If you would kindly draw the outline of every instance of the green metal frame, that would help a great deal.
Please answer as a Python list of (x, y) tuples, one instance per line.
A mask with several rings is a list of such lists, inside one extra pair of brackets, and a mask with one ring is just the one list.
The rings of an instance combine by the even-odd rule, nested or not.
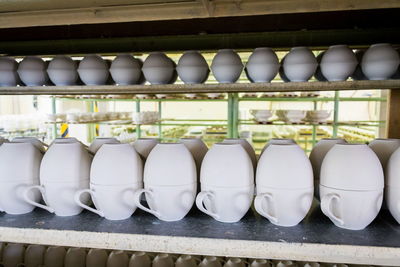
[[(240, 102), (252, 101), (291, 102), (313, 102), (313, 109), (317, 111), (317, 102), (334, 102), (333, 121), (327, 124), (298, 124), (298, 126), (307, 126), (312, 127), (312, 138), (309, 142), (314, 146), (317, 141), (317, 131), (318, 127), (332, 127), (332, 136), (337, 137), (339, 126), (356, 126), (361, 127), (365, 126), (372, 127), (380, 127), (386, 123), (383, 121), (367, 121), (345, 122), (339, 122), (339, 103), (342, 101), (365, 101), (384, 102), (387, 98), (377, 97), (340, 97), (340, 91), (335, 91), (334, 97), (268, 97), (256, 98), (240, 97), (238, 93), (228, 93), (227, 98), (221, 99), (73, 99), (75, 100), (88, 101), (87, 106), (89, 111), (94, 111), (94, 105), (95, 101), (135, 101), (136, 105), (136, 112), (141, 112), (141, 102), (158, 102), (158, 111), (162, 119), (155, 124), (158, 126), (158, 137), (161, 139), (175, 140), (175, 138), (163, 138), (163, 126), (227, 126), (227, 138), (235, 138), (239, 137), (239, 125), (258, 125), (251, 120), (239, 120), (239, 106)], [(163, 110), (162, 105), (163, 102), (185, 102), (192, 101), (211, 102), (215, 101), (227, 103), (227, 116), (226, 120), (208, 119), (210, 120), (194, 119), (170, 119), (162, 117)], [(95, 125), (100, 123), (88, 123), (88, 141), (91, 141), (95, 135)], [(52, 111), (56, 114), (56, 100), (70, 100), (70, 98), (58, 98), (52, 97)], [(142, 137), (142, 125), (136, 125), (136, 132), (137, 138)], [(267, 124), (264, 126), (273, 125), (294, 125), (287, 123), (280, 122), (278, 123)], [(55, 123), (54, 128), (54, 135), (57, 136), (57, 127)]]

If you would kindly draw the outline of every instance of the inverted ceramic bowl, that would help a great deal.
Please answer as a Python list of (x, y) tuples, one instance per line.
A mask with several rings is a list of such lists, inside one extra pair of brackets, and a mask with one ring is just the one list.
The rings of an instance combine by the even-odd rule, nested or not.
[(86, 85), (102, 85), (106, 84), (107, 81), (109, 76), (109, 71), (106, 69), (78, 69), (78, 72), (81, 79)]

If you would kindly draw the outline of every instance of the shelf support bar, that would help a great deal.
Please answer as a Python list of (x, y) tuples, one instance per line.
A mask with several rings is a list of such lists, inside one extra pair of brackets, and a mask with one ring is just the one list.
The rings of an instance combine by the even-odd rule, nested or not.
[(390, 138), (400, 138), (400, 90), (397, 90), (391, 89), (389, 93), (388, 100), (388, 104), (387, 133), (387, 137)]
[(335, 91), (334, 100), (334, 113), (333, 126), (333, 130), (332, 137), (335, 138), (337, 137), (338, 129), (338, 125), (339, 107), (339, 97), (340, 93), (339, 91)]

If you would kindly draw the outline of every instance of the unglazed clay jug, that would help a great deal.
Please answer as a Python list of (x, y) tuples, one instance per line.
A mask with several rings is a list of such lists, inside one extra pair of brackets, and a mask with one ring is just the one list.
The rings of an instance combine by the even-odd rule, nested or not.
[(24, 258), (25, 248), (23, 244), (16, 244), (10, 243), (8, 244), (7, 244), (3, 251), (3, 260), (2, 265), (5, 267), (14, 267), (18, 266), (24, 262)]
[(293, 47), (290, 51), (285, 57), (283, 64), (283, 68), (286, 76), (290, 81), (295, 82), (303, 82), (308, 81), (315, 72), (318, 64), (314, 55), (308, 48), (304, 47)]
[(222, 265), (220, 261), (217, 257), (213, 256), (205, 256), (202, 261), (199, 263), (199, 267), (222, 267)]
[(158, 139), (154, 138), (140, 138), (135, 141), (134, 141), (132, 145), (142, 158), (143, 161), (145, 161), (153, 148), (159, 143)]
[(44, 143), (38, 139), (34, 137), (16, 137), (11, 140), (12, 143), (30, 143), (33, 145), (43, 153), (46, 151), (47, 144)]
[(146, 59), (143, 64), (142, 70), (147, 81), (148, 81), (152, 84), (166, 84), (171, 83), (174, 77), (174, 70), (175, 70), (173, 61), (162, 52), (152, 52)]
[(356, 58), (358, 63), (356, 68), (351, 77), (354, 80), (368, 80), (368, 79), (364, 74), (362, 71), (361, 62), (362, 62), (362, 58), (365, 52), (365, 50), (356, 50), (354, 54), (355, 54)]
[(175, 265), (175, 267), (197, 267), (198, 265), (197, 260), (198, 262), (197, 258), (194, 257), (190, 255), (182, 255), (176, 260)]
[(108, 64), (101, 56), (97, 55), (86, 55), (80, 63), (78, 69), (79, 76), (83, 83), (87, 85), (105, 85), (109, 77), (109, 68)]
[(387, 164), (386, 169), (386, 178), (385, 197), (385, 201), (388, 208), (392, 215), (400, 225), (400, 172), (399, 168), (400, 164), (400, 147), (395, 152), (393, 152)]
[(128, 267), (129, 263), (129, 256), (124, 251), (120, 250), (116, 251), (112, 251), (109, 256), (107, 262), (107, 267)]
[(40, 86), (45, 85), (48, 81), (48, 76), (46, 71), (47, 67), (47, 63), (43, 61), (40, 57), (32, 56), (26, 56), (20, 63), (17, 71), (22, 82), (27, 86)]
[(252, 162), (254, 168), (256, 168), (257, 164), (257, 160), (256, 155), (254, 149), (251, 145), (246, 139), (240, 138), (227, 138), (223, 140), (223, 143), (238, 144), (240, 144), (245, 150), (248, 154)]
[(246, 263), (242, 259), (238, 258), (229, 258), (224, 265), (224, 267), (246, 267)]
[(325, 51), (321, 52), (320, 52), (316, 58), (318, 65), (316, 70), (314, 74), (314, 77), (319, 81), (327, 81), (327, 80), (322, 73), (321, 69), (321, 65), (320, 65), (322, 58), (325, 53)]
[(124, 85), (139, 84), (142, 73), (141, 69), (141, 65), (139, 61), (129, 54), (120, 54), (113, 60), (110, 68), (110, 72), (113, 79), (117, 85)]
[(89, 250), (87, 255), (86, 258), (86, 267), (106, 267), (107, 265), (108, 254), (107, 254), (106, 250), (102, 249), (95, 249), (93, 248)]
[(143, 252), (135, 252), (131, 257), (129, 263), (129, 267), (151, 267), (152, 265), (152, 261), (150, 257), (147, 253)]
[(152, 267), (174, 267), (174, 261), (171, 255), (167, 254), (159, 254), (154, 258), (153, 262)]
[(204, 83), (207, 79), (210, 71), (207, 63), (203, 56), (199, 52), (195, 51), (187, 51), (179, 58), (178, 64), (176, 68), (179, 78), (186, 84), (193, 84)]
[(271, 145), (274, 144), (296, 144), (296, 143), (293, 139), (285, 138), (271, 138), (266, 144), (263, 148), (261, 154)]
[[(34, 208), (34, 205), (25, 202), (23, 196), (23, 192), (28, 188), (39, 184), (39, 171), (41, 162), (43, 155), (32, 143), (3, 143), (0, 147), (0, 180), (1, 184), (0, 191), (0, 210), (12, 214), (23, 214), (31, 212)], [(36, 201), (40, 201), (40, 194), (37, 192), (31, 192), (28, 196)]]
[(388, 139), (380, 138), (376, 138), (378, 139), (375, 139), (369, 143), (369, 147), (373, 150), (378, 157), (382, 165), (385, 174), (386, 166), (387, 168), (387, 163), (391, 156), (393, 152), (397, 150), (400, 146), (400, 139), (396, 139), (392, 138)]
[(200, 170), (202, 161), (208, 150), (207, 146), (206, 145), (201, 139), (197, 138), (180, 138), (179, 142), (184, 144), (189, 151), (191, 152), (196, 164), (197, 171), (198, 175), (200, 174)]
[(79, 76), (77, 70), (77, 66), (75, 61), (71, 57), (63, 55), (58, 55), (51, 60), (47, 69), (47, 72), (51, 81), (56, 85), (61, 86), (74, 85), (77, 83)]
[[(144, 189), (137, 191), (135, 195), (135, 203), (141, 209), (152, 214), (161, 220), (166, 221), (174, 221), (181, 220), (189, 211), (193, 205), (195, 199), (197, 187), (196, 176), (196, 166), (192, 155), (185, 145), (180, 143), (162, 143), (156, 145), (150, 153), (146, 161), (144, 171)], [(140, 203), (142, 193), (145, 193), (146, 200), (150, 208), (147, 208)]]
[(258, 83), (261, 82), (269, 82), (274, 79), (278, 72), (280, 66), (278, 58), (275, 53), (271, 48), (265, 47), (259, 47), (261, 48), (256, 48), (250, 56), (246, 65), (246, 73), (250, 81)]
[(223, 49), (218, 51), (218, 52), (215, 56), (212, 61), (211, 68), (214, 76), (219, 83), (232, 83), (236, 82), (239, 78), (243, 69), (243, 64), (240, 57), (234, 50), (230, 49)]
[(69, 248), (66, 254), (64, 261), (64, 267), (86, 267), (86, 250), (83, 248)]
[(263, 259), (257, 259), (253, 260), (249, 266), (250, 267), (272, 267), (271, 263), (267, 260)]
[(16, 86), (21, 82), (17, 73), (18, 65), (17, 61), (13, 58), (9, 57), (0, 57), (0, 86)]
[[(83, 209), (75, 203), (74, 198), (75, 193), (79, 190), (89, 188), (89, 175), (92, 158), (88, 151), (81, 143), (77, 142), (70, 143), (66, 143), (56, 143), (49, 147), (43, 158), (40, 168), (40, 185), (28, 187), (23, 194), (25, 201), (30, 204), (44, 209), (59, 216), (70, 216), (79, 214)], [(42, 195), (46, 205), (41, 204), (30, 198), (29, 194), (35, 191), (40, 191)], [(88, 203), (88, 198), (82, 200), (83, 203)]]
[(109, 137), (100, 137), (93, 140), (93, 141), (89, 147), (89, 151), (94, 154), (99, 150), (102, 145), (107, 144), (118, 144), (121, 142), (115, 138)]
[(333, 45), (335, 46), (330, 46), (328, 50), (324, 54), (322, 58), (320, 66), (323, 76), (329, 81), (342, 81), (346, 80), (349, 76), (353, 74), (358, 63), (356, 58), (352, 50), (345, 45)]
[[(134, 193), (138, 190), (143, 188), (143, 165), (140, 157), (133, 147), (129, 144), (104, 144), (98, 151), (93, 159), (90, 172), (90, 189), (79, 190), (75, 195), (75, 201), (78, 205), (107, 219), (112, 220), (121, 220), (129, 218), (133, 214), (136, 209), (134, 202)], [(96, 209), (90, 207), (81, 201), (81, 196), (86, 193), (90, 194), (95, 205)]]
[(216, 221), (231, 223), (239, 221), (246, 213), (249, 209), (252, 202), (254, 191), (254, 168), (248, 154), (242, 145), (229, 143), (218, 143), (213, 145), (204, 158), (202, 163), (200, 180), (201, 184), (201, 192), (197, 195), (196, 204), (199, 210), (215, 219)]
[(289, 78), (286, 75), (283, 67), (285, 58), (285, 56), (281, 59), (279, 71), (278, 72), (280, 77), (283, 82), (290, 82)]
[(48, 247), (45, 253), (44, 260), (44, 267), (64, 267), (64, 261), (66, 253), (66, 251), (64, 247), (60, 247), (52, 246), (53, 247)]
[(359, 230), (363, 229), (371, 223), (377, 215), (382, 205), (384, 181), (382, 165), (376, 155), (366, 144), (335, 144), (326, 155), (321, 166), (320, 181), (320, 188), (321, 208), (323, 212), (336, 226), (351, 230)]
[(274, 224), (288, 227), (296, 225), (304, 219), (311, 207), (313, 196), (313, 176), (311, 163), (302, 149), (297, 144), (287, 144), (277, 145), (271, 144), (264, 152), (261, 156), (257, 167), (256, 178), (257, 194), (254, 204), (256, 211)]
[(382, 43), (380, 44), (375, 44), (370, 46), (367, 51), (363, 54), (361, 65), (362, 71), (368, 79), (373, 80), (382, 80), (389, 79), (396, 71), (398, 67), (400, 62), (399, 55), (395, 49), (389, 44)]
[(319, 140), (312, 150), (309, 157), (310, 160), (313, 168), (314, 180), (314, 194), (319, 200), (319, 192), (320, 176), (320, 172), (322, 163), (325, 156), (329, 151), (335, 144), (342, 144), (347, 143), (344, 139), (338, 138), (326, 138)]
[(43, 266), (44, 260), (44, 256), (46, 251), (46, 247), (41, 245), (29, 245), (26, 249), (25, 251), (24, 260), (25, 267), (38, 267)]

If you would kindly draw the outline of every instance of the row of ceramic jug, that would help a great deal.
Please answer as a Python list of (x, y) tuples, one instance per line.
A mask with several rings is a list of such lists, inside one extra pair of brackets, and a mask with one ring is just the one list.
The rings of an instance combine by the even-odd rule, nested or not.
[[(0, 86), (17, 86), (20, 78), (25, 85), (32, 86), (40, 86), (49, 84), (49, 78), (55, 85), (73, 85), (79, 83), (79, 78), (85, 85), (100, 85), (112, 83), (109, 76), (110, 73), (115, 83), (120, 85), (141, 84), (147, 80), (152, 84), (165, 84), (174, 83), (178, 76), (185, 83), (190, 84), (203, 83), (207, 80), (209, 73), (209, 67), (203, 56), (198, 51), (187, 51), (182, 55), (177, 64), (162, 52), (151, 53), (144, 62), (128, 54), (118, 55), (111, 63), (97, 55), (87, 55), (78, 65), (70, 56), (56, 56), (49, 64), (39, 57), (29, 56), (24, 58), (19, 65), (14, 59), (7, 57), (0, 58)], [(309, 80), (313, 75), (320, 81), (342, 81), (351, 76), (355, 80), (365, 79), (378, 80), (388, 79), (397, 74), (400, 59), (397, 51), (390, 44), (375, 44), (365, 51), (358, 51), (355, 55), (350, 48), (345, 45), (334, 45), (316, 57), (307, 47), (293, 47), (280, 63), (273, 49), (265, 47), (256, 48), (249, 58), (245, 69), (248, 79), (252, 82), (270, 82), (279, 72), (282, 80), (296, 82)], [(233, 83), (238, 80), (243, 70), (244, 66), (239, 55), (231, 49), (221, 49), (214, 57), (211, 65), (211, 69), (217, 81), (221, 83)]]
[[(359, 266), (357, 265), (335, 264), (311, 262), (299, 262), (288, 260), (243, 259), (241, 258), (230, 258), (210, 256), (199, 256), (168, 254), (163, 253), (159, 254), (155, 253), (119, 251), (109, 251), (102, 249), (69, 248), (52, 246), (48, 247), (40, 245), (6, 244), (0, 243), (0, 266), (5, 267), (338, 267)], [(367, 265), (362, 266), (367, 267)]]
[[(323, 139), (315, 147), (310, 156), (311, 162), (301, 148), (292, 139), (272, 139), (265, 147), (258, 161), (251, 145), (245, 139), (226, 139), (221, 143), (214, 144), (209, 151), (200, 138), (181, 139), (180, 143), (159, 143), (154, 139), (139, 139), (133, 145), (120, 143), (113, 138), (97, 138), (88, 149), (74, 138), (56, 139), (42, 156), (43, 147), (37, 139), (16, 138), (10, 143), (4, 143), (0, 148), (0, 180), (3, 192), (0, 196), (0, 207), (8, 213), (17, 214), (31, 212), (36, 205), (60, 216), (78, 215), (84, 208), (110, 220), (126, 219), (131, 216), (138, 207), (165, 221), (176, 221), (186, 216), (195, 201), (199, 210), (222, 222), (238, 222), (250, 208), (256, 191), (254, 203), (256, 211), (276, 225), (293, 226), (302, 221), (310, 209), (314, 194), (313, 169), (315, 174), (316, 194), (320, 191), (322, 211), (339, 227), (356, 230), (365, 228), (377, 215), (382, 204), (384, 183), (383, 166), (387, 166), (381, 154), (389, 154), (396, 146), (391, 143), (399, 143), (398, 139), (379, 139), (371, 142), (370, 147), (364, 144), (347, 144), (343, 139)], [(387, 173), (386, 199), (390, 210), (395, 218), (399, 219), (398, 205), (400, 198), (398, 191), (400, 187), (399, 170), (400, 150), (391, 157)], [(141, 203), (143, 193), (149, 208)], [(200, 177), (200, 193), (196, 194), (198, 186), (197, 177)], [(95, 208), (89, 206), (91, 195)], [(39, 203), (41, 195), (46, 205)], [(32, 141), (36, 141), (37, 147), (33, 146)], [(355, 217), (356, 211), (363, 211)]]

